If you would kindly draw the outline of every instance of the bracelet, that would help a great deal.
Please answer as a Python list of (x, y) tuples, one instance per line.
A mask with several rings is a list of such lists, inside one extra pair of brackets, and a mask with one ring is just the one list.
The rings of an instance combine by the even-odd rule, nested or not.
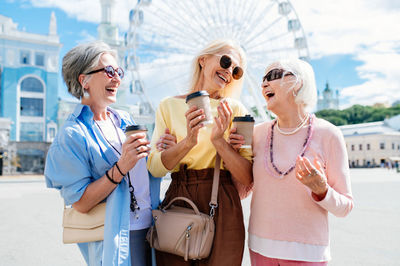
[(117, 168), (119, 172), (123, 177), (127, 175), (126, 173), (124, 174), (123, 174), (118, 165), (116, 161), (115, 165)]
[(121, 183), (119, 182), (117, 182), (110, 177), (108, 173), (108, 171), (106, 171), (105, 174), (107, 178), (108, 178), (111, 183), (112, 181), (112, 183), (117, 185)]

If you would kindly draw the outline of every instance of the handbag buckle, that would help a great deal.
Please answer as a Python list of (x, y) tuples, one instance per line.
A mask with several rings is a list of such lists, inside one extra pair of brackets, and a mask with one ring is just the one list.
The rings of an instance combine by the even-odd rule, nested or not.
[(215, 214), (215, 210), (218, 206), (218, 203), (215, 204), (209, 203), (210, 208), (211, 206), (210, 213), (210, 217), (213, 218)]

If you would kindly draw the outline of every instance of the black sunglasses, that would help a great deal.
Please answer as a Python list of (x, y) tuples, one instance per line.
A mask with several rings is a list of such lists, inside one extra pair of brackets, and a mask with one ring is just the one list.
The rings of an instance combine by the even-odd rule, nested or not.
[(264, 83), (266, 79), (269, 82), (277, 79), (281, 79), (283, 76), (292, 75), (294, 74), (292, 73), (282, 69), (272, 69), (263, 77), (263, 81)]
[(124, 76), (124, 70), (123, 72), (122, 68), (118, 68), (114, 69), (111, 65), (109, 65), (103, 68), (91, 71), (85, 74), (87, 74), (87, 75), (96, 73), (101, 71), (105, 71), (105, 72), (109, 78), (113, 78), (115, 77), (115, 73), (117, 73), (121, 80)]
[[(220, 66), (225, 69), (227, 69), (232, 65), (232, 61), (230, 57), (226, 55), (222, 55), (220, 61)], [(241, 78), (243, 74), (243, 70), (241, 67), (237, 66), (233, 69), (232, 73), (232, 77), (236, 80), (240, 79)]]

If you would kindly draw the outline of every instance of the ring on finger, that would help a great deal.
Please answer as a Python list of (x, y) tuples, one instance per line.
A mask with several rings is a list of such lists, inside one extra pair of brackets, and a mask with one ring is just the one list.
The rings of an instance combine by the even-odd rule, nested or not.
[(313, 175), (318, 175), (318, 171), (316, 169), (312, 169), (310, 174)]
[(140, 148), (138, 147), (135, 148), (137, 153), (139, 153), (140, 152)]
[(165, 144), (164, 142), (162, 147), (163, 147), (165, 150), (167, 146), (166, 142)]
[(319, 173), (314, 169), (310, 170), (312, 171), (307, 175), (309, 177), (317, 175)]

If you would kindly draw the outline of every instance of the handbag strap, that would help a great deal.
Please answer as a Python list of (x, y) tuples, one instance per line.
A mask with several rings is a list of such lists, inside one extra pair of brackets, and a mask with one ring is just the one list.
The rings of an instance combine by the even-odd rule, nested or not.
[(220, 170), (221, 158), (217, 151), (216, 158), (214, 169), (213, 183), (212, 188), (211, 199), (209, 205), (211, 207), (210, 212), (210, 216), (213, 217), (215, 213), (215, 209), (218, 207), (217, 199), (218, 195), (219, 179), (220, 175)]

